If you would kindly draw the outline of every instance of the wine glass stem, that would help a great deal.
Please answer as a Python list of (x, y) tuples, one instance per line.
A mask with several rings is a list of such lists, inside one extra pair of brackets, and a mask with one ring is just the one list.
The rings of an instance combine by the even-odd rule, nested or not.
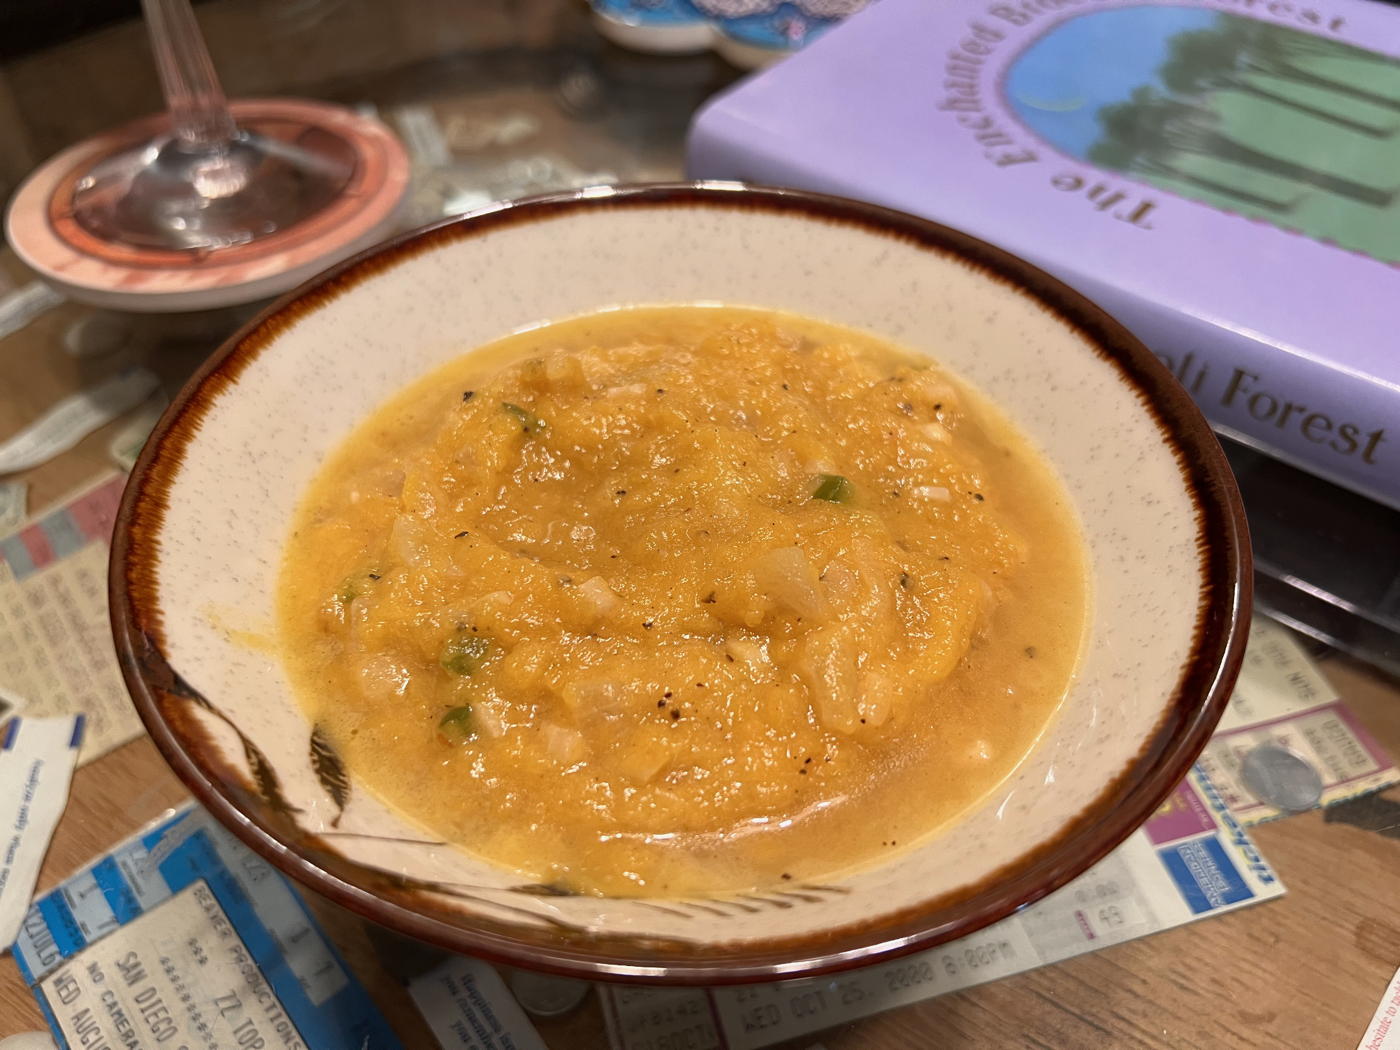
[(230, 142), (237, 130), (226, 103), (225, 97), (189, 0), (142, 0), (148, 30), (174, 132), (181, 142), (191, 147), (208, 149)]

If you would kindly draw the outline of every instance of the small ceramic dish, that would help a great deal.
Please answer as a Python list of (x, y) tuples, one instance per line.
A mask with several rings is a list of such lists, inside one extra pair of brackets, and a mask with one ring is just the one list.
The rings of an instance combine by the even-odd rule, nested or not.
[[(341, 265), (275, 304), (218, 350), (169, 407), (134, 470), (119, 518), (111, 568), (111, 606), (118, 657), (138, 710), (167, 760), (211, 813), (284, 872), (366, 917), (421, 940), (516, 965), (582, 976), (678, 983), (719, 983), (829, 972), (959, 937), (1007, 915), (1063, 885), (1116, 847), (1157, 808), (1203, 747), (1228, 697), (1242, 657), (1251, 591), (1246, 526), (1234, 482), (1215, 439), (1185, 392), (1139, 342), (1087, 300), (1021, 261), (955, 231), (877, 207), (796, 192), (707, 184), (594, 189), (502, 205), (401, 238)], [(521, 328), (618, 305), (703, 302), (777, 308), (870, 331), (939, 361), (995, 399), (1056, 466), (1074, 500), (1092, 558), (1093, 609), (1082, 667), (1041, 744), (993, 796), (940, 834), (874, 867), (827, 880), (706, 899), (620, 899), (558, 895), (428, 836), (361, 786), (301, 713), (272, 640), (276, 575), (295, 506), (326, 455), (385, 398), (457, 354)]]

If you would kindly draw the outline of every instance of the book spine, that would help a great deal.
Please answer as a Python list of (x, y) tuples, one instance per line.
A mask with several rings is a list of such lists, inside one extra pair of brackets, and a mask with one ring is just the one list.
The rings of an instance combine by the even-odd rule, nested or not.
[(1128, 295), (1086, 275), (1032, 260), (1097, 302), (1141, 338), (1185, 388), (1217, 431), (1280, 460), (1400, 510), (1400, 388), (1336, 367)]
[[(1400, 510), (1400, 389), (1186, 316), (1035, 255), (1013, 242), (1001, 245), (1083, 292), (1140, 337), (1186, 388), (1216, 430), (1285, 462)], [(846, 184), (832, 173), (812, 172), (795, 163), (779, 138), (769, 139), (767, 150), (755, 150), (752, 129), (727, 129), (720, 113), (712, 110), (692, 125), (687, 168), (692, 177), (746, 181), (856, 197), (958, 226), (957, 219), (919, 201), (884, 196), (867, 185)]]

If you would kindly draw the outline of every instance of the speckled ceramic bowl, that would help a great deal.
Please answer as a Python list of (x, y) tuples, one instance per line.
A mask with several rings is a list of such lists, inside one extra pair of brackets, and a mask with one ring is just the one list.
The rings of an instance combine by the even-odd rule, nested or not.
[[(117, 530), (111, 574), (111, 615), (124, 675), (153, 739), (201, 802), (253, 848), (307, 886), (384, 925), (448, 948), (556, 972), (662, 982), (729, 982), (835, 970), (964, 935), (1047, 894), (1101, 859), (1152, 813), (1201, 750), (1228, 696), (1243, 652), (1250, 580), (1247, 534), (1235, 486), (1216, 441), (1186, 394), (1145, 348), (1091, 303), (1019, 260), (954, 231), (879, 208), (805, 194), (717, 184), (592, 190), (500, 206), (408, 236), (344, 264), (278, 303), (221, 348), (170, 406), (131, 476)], [(1042, 744), (994, 797), (936, 838), (875, 868), (820, 884), (789, 884), (721, 898), (628, 900), (559, 895), (426, 837), (358, 784), (297, 707), (276, 653), (248, 642), (273, 630), (275, 576), (295, 505), (323, 459), (381, 400), (458, 353), (523, 327), (616, 305), (697, 302), (774, 307), (871, 331), (936, 358), (996, 399), (1056, 464), (1076, 504), (1092, 554), (1094, 605), (1087, 651), (1073, 689)]]

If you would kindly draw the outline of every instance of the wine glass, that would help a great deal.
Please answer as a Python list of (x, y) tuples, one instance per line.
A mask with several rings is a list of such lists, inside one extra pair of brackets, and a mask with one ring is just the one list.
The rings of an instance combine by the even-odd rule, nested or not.
[(247, 244), (286, 229), (326, 208), (346, 189), (355, 168), (340, 142), (309, 126), (302, 134), (282, 128), (276, 137), (238, 126), (232, 117), (189, 0), (141, 0), (167, 107), (169, 126), (151, 137), (134, 138), (98, 160), (75, 183), (71, 212), (78, 225), (97, 238), (141, 249), (182, 250), (204, 253)]

